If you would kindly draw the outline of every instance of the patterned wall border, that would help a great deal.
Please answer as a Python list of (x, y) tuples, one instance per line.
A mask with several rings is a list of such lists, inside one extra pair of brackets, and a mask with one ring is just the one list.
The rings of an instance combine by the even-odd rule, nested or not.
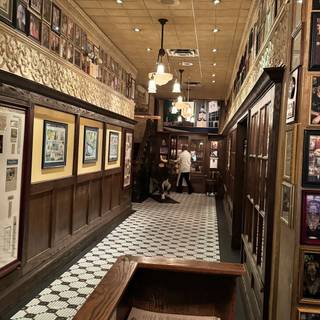
[(132, 119), (134, 118), (134, 102), (126, 98), (119, 93), (113, 90), (104, 84), (84, 73), (76, 67), (61, 59), (54, 54), (46, 50), (30, 40), (0, 22), (0, 69), (31, 80), (87, 102), (102, 108)]

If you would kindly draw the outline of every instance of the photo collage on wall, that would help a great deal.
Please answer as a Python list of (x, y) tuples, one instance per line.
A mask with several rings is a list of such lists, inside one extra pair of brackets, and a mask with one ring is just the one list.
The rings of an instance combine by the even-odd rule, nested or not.
[[(130, 99), (134, 99), (135, 81), (132, 75), (123, 68), (101, 48), (88, 39), (87, 32), (82, 28), (72, 19), (68, 13), (63, 10), (51, 0), (2, 0), (0, 3), (0, 20), (13, 27), (52, 52), (71, 63), (110, 87)], [(94, 64), (95, 68), (91, 68)]]
[[(320, 128), (318, 127), (320, 124), (320, 74), (313, 73), (310, 77), (310, 92), (309, 109), (308, 126), (304, 131), (303, 164), (302, 181), (301, 210), (301, 221), (300, 242), (302, 246), (300, 258), (300, 302), (304, 306), (298, 309), (299, 320), (320, 320), (320, 309), (315, 306), (320, 304), (320, 252), (319, 248), (320, 244)], [(312, 0), (312, 10), (311, 15), (309, 59), (309, 71), (320, 71), (320, 0)]]

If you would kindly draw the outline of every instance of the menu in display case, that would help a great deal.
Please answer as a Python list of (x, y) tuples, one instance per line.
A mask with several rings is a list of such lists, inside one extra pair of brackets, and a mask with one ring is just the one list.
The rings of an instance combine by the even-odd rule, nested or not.
[(20, 213), (21, 176), (22, 174), (23, 147), (24, 139), (25, 113), (19, 110), (4, 107), (0, 106), (0, 182), (0, 265), (0, 269), (13, 262), (18, 259), (18, 241)]
[(192, 139), (190, 142), (190, 150), (192, 163), (191, 164), (191, 172), (196, 173), (204, 173), (205, 165), (205, 143), (204, 139)]

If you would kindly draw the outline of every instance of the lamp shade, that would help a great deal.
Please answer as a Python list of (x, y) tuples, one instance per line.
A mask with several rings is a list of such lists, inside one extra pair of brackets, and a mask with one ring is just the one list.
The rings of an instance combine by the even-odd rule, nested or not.
[(173, 79), (173, 75), (170, 73), (156, 74), (158, 73), (149, 73), (149, 79), (151, 79), (153, 77), (157, 86), (162, 86), (166, 84)]
[(154, 78), (152, 78), (149, 80), (148, 87), (148, 93), (156, 93), (157, 91), (156, 84)]
[(173, 88), (172, 92), (175, 93), (181, 93), (181, 87), (180, 83), (176, 80), (173, 86)]
[(157, 68), (156, 74), (158, 75), (159, 74), (164, 74), (165, 72), (165, 68), (163, 63), (158, 63)]

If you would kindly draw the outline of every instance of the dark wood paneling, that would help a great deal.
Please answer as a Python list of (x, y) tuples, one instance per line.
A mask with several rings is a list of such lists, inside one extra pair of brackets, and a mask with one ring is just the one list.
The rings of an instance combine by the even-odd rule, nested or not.
[(107, 213), (110, 209), (111, 211), (111, 206), (112, 188), (112, 176), (107, 176), (103, 178), (102, 192), (103, 196), (102, 201), (102, 210), (103, 214)]
[(28, 224), (28, 232), (27, 239), (28, 237), (27, 256), (28, 260), (44, 251), (48, 249), (50, 244), (51, 222), (51, 193), (44, 193), (34, 197), (30, 199), (30, 206)]
[(91, 181), (90, 186), (90, 198), (89, 213), (88, 217), (89, 221), (89, 223), (93, 220), (100, 216), (101, 210), (101, 180), (99, 179), (100, 180), (95, 180)]
[(55, 224), (54, 241), (57, 242), (62, 240), (71, 233), (72, 204), (73, 194), (73, 187), (69, 187), (57, 190), (54, 196), (55, 220)]
[(111, 209), (120, 205), (120, 192), (122, 188), (121, 187), (121, 175), (120, 173), (112, 176), (112, 190), (111, 205)]
[(87, 224), (88, 209), (89, 201), (89, 183), (84, 183), (82, 184), (78, 184), (76, 188), (75, 207), (73, 221), (73, 231), (75, 231)]

